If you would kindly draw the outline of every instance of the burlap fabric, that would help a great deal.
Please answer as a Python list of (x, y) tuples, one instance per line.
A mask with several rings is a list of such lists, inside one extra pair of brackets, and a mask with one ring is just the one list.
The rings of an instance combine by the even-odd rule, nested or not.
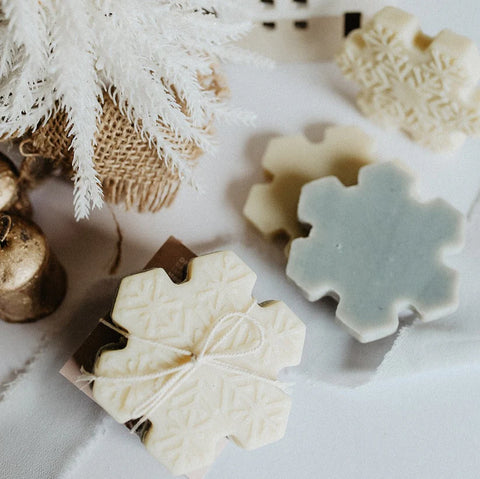
[[(103, 110), (99, 121), (94, 158), (95, 168), (102, 182), (104, 197), (107, 202), (118, 204), (123, 203), (126, 208), (136, 208), (139, 212), (147, 211), (154, 212), (165, 206), (170, 205), (177, 193), (181, 182), (178, 174), (166, 166), (163, 160), (151, 146), (137, 133), (127, 117), (122, 114), (106, 92), (103, 99)], [(71, 141), (66, 132), (67, 114), (62, 111), (49, 120), (46, 125), (27, 136), (21, 143), (21, 152), (26, 157), (44, 158), (50, 162), (53, 168), (61, 169), (65, 174), (71, 176), (73, 152), (70, 147)], [(215, 92), (221, 98), (229, 93), (222, 75), (216, 74), (210, 77), (200, 78), (203, 87)], [(195, 144), (180, 141), (172, 133), (171, 142), (179, 150), (183, 151), (189, 162), (194, 163), (202, 152)], [(212, 133), (212, 125), (207, 123), (204, 127), (208, 134)], [(179, 101), (183, 109), (186, 107)]]

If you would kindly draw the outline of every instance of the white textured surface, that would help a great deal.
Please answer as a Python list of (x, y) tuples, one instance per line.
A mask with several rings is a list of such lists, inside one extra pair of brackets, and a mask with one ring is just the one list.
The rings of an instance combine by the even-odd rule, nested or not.
[(417, 321), (412, 327), (404, 329), (378, 370), (375, 376), (376, 382), (397, 377), (404, 377), (425, 370), (430, 371), (434, 369), (439, 370), (454, 366), (463, 367), (474, 364), (480, 365), (480, 303), (478, 295), (480, 288), (480, 250), (478, 246), (480, 242), (480, 208), (477, 207), (473, 215), (467, 233), (467, 239), (464, 251), (459, 255), (452, 259), (451, 263), (459, 272), (462, 281), (460, 285), (460, 306), (458, 311), (436, 325), (423, 323)]
[[(282, 377), (296, 382), (291, 420), (284, 440), (256, 451), (243, 451), (232, 445), (225, 450), (209, 474), (209, 479), (268, 479), (317, 479), (406, 479), (477, 479), (480, 466), (480, 376), (478, 339), (480, 303), (473, 281), (480, 275), (477, 253), (472, 245), (463, 260), (469, 267), (464, 278), (471, 286), (462, 290), (467, 307), (458, 312), (457, 323), (468, 325), (469, 357), (459, 354), (465, 349), (442, 342), (442, 359), (450, 355), (453, 360), (439, 364), (437, 350), (431, 352), (425, 347), (408, 369), (402, 368), (402, 378), (383, 380), (352, 390), (340, 387), (364, 383), (371, 376), (393, 344), (391, 339), (360, 346), (333, 323), (333, 308), (328, 304), (309, 304), (284, 276), (285, 258), (281, 248), (267, 242), (242, 218), (241, 211), (251, 185), (262, 180), (260, 161), (268, 139), (274, 134), (289, 135), (305, 132), (310, 138), (321, 139), (325, 124), (356, 124), (377, 140), (380, 159), (402, 158), (421, 176), (420, 185), (424, 198), (440, 194), (465, 212), (470, 208), (480, 183), (480, 140), (470, 140), (453, 156), (436, 156), (413, 144), (400, 133), (382, 131), (363, 118), (353, 107), (354, 90), (332, 64), (280, 66), (276, 72), (260, 72), (243, 68), (230, 72), (234, 101), (259, 113), (257, 130), (223, 126), (219, 129), (220, 149), (217, 161), (202, 161), (199, 172), (207, 192), (203, 197), (185, 188), (172, 208), (154, 215), (118, 214), (125, 240), (121, 275), (139, 270), (169, 234), (175, 234), (198, 253), (231, 248), (259, 274), (254, 293), (258, 300), (279, 297), (307, 324), (306, 348), (302, 364)], [(0, 424), (5, 428), (0, 436), (0, 470), (7, 479), (54, 479), (153, 478), (169, 478), (167, 473), (123, 427), (106, 418), (104, 434), (93, 435), (104, 413), (56, 374), (57, 367), (108, 304), (112, 287), (98, 287), (98, 281), (106, 277), (116, 239), (109, 209), (95, 213), (90, 222), (74, 223), (70, 186), (51, 179), (33, 195), (37, 222), (44, 228), (69, 273), (70, 289), (66, 302), (56, 316), (39, 325), (7, 325), (0, 322), (1, 382), (24, 364), (39, 345), (41, 335), (73, 320), (73, 328), (64, 329), (47, 348), (46, 375), (15, 384), (18, 402), (12, 410), (6, 400), (0, 401)], [(420, 17), (426, 33), (433, 33), (445, 26), (470, 36), (480, 45), (477, 21), (479, 10), (476, 0), (417, 2), (410, 0), (397, 3)], [(473, 216), (466, 233), (473, 239), (480, 229), (479, 214)], [(444, 328), (451, 320), (439, 320), (428, 328)], [(59, 431), (65, 448), (57, 449)], [(84, 452), (72, 463), (78, 448)], [(13, 424), (9, 417), (18, 414)], [(405, 354), (396, 356), (406, 362)]]

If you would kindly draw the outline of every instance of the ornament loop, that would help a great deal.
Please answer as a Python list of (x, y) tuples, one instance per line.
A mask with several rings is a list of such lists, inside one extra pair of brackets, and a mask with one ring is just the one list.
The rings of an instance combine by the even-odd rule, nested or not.
[(12, 219), (10, 218), (12, 217), (7, 214), (1, 213), (0, 216), (0, 243), (4, 243), (11, 229), (12, 223)]

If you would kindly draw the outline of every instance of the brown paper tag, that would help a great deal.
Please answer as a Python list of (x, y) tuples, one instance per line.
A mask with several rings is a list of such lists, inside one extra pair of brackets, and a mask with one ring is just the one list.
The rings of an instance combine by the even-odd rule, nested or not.
[[(110, 345), (120, 344), (125, 337), (100, 322), (90, 334), (71, 358), (60, 371), (69, 381), (75, 383), (79, 387), (75, 382), (80, 373), (80, 367), (83, 366), (85, 370), (92, 371), (99, 350)], [(171, 236), (147, 264), (143, 271), (156, 267), (163, 268), (175, 284), (181, 283), (186, 278), (186, 269), (189, 261), (197, 256), (178, 240)], [(112, 323), (109, 313), (103, 319), (108, 322)], [(87, 392), (84, 387), (82, 391)]]
[[(84, 383), (80, 383), (76, 381), (81, 375), (81, 367), (88, 371), (92, 371), (99, 350), (106, 348), (114, 349), (122, 346), (127, 340), (119, 333), (99, 322), (80, 347), (59, 371), (65, 378), (93, 400), (90, 387)], [(147, 264), (143, 271), (156, 267), (163, 268), (172, 280), (178, 284), (185, 280), (188, 262), (197, 256), (182, 243), (174, 237), (170, 237)], [(206, 469), (189, 474), (190, 479), (202, 479), (208, 470)], [(140, 436), (144, 435), (150, 424), (148, 420), (138, 432)], [(126, 425), (130, 430), (134, 425), (135, 421), (130, 421)], [(109, 314), (102, 319), (113, 324)], [(223, 449), (225, 441), (219, 444), (218, 453)]]
[[(79, 386), (76, 380), (80, 375), (80, 367), (83, 366), (85, 370), (92, 371), (99, 350), (110, 345), (120, 344), (125, 337), (100, 322), (98, 324), (70, 359), (59, 372), (83, 391), (87, 393), (86, 388)], [(147, 264), (143, 271), (156, 267), (163, 268), (167, 273), (174, 283), (180, 283), (185, 279), (187, 266), (190, 260), (197, 256), (178, 240), (171, 236)], [(109, 313), (103, 319), (108, 322), (112, 323)]]

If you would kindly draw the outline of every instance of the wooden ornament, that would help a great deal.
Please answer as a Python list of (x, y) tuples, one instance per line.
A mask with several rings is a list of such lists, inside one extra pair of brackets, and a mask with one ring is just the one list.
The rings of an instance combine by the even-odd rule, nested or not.
[(328, 61), (332, 59), (341, 46), (343, 36), (362, 25), (364, 19), (369, 17), (386, 5), (384, 0), (243, 0), (246, 15), (257, 25), (247, 37), (241, 40), (241, 45), (275, 60), (279, 62), (301, 62)]

